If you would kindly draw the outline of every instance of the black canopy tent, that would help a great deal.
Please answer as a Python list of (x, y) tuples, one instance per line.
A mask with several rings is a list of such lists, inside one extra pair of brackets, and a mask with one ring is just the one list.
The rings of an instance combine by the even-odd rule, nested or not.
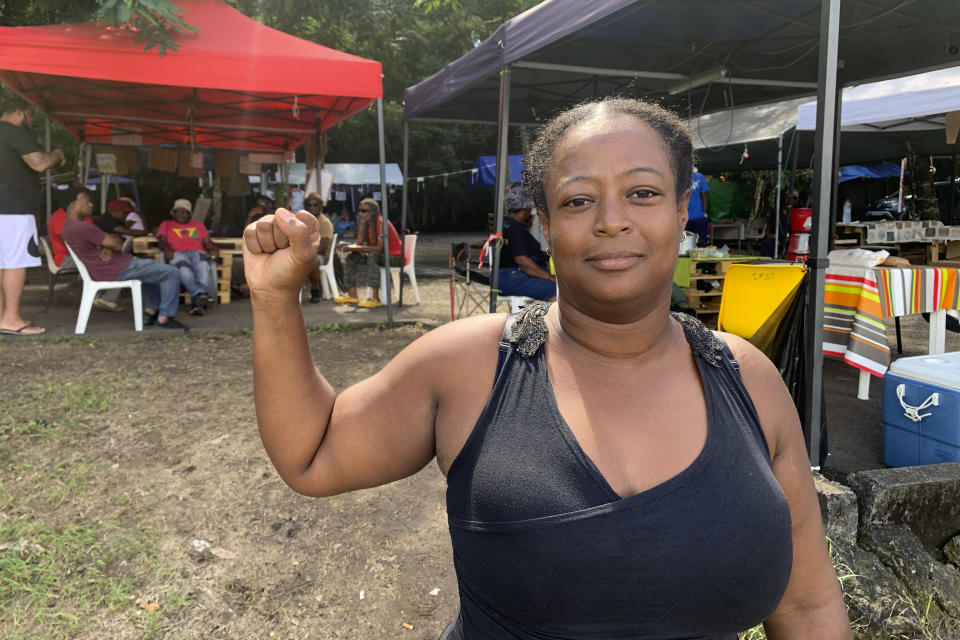
[[(807, 95), (816, 88), (819, 102), (815, 165), (819, 169), (815, 186), (817, 214), (813, 221), (806, 339), (810, 377), (806, 385), (804, 427), (812, 462), (817, 465), (822, 413), (822, 314), (827, 246), (831, 226), (838, 121), (838, 83), (851, 84), (957, 65), (956, 45), (960, 42), (960, 3), (937, 0), (845, 0), (787, 0), (597, 0), (588, 4), (577, 0), (548, 0), (505, 23), (477, 47), (432, 76), (405, 91), (404, 172), (408, 123), (417, 120), (498, 123), (498, 194), (504, 191), (507, 132), (509, 124), (537, 124), (557, 110), (581, 100), (617, 93), (654, 99), (691, 117), (731, 107)], [(496, 225), (502, 226), (503, 202), (496, 199)], [(494, 290), (500, 253), (493, 252)]]

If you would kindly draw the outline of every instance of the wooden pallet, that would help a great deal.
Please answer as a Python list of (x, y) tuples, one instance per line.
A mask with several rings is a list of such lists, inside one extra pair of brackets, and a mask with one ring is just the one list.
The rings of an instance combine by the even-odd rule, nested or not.
[[(708, 326), (716, 328), (723, 288), (723, 282), (730, 265), (764, 259), (757, 256), (731, 256), (727, 258), (696, 258), (680, 257), (675, 269), (674, 280), (684, 292), (687, 298), (686, 306), (692, 310)], [(715, 280), (719, 281), (719, 286), (709, 291), (702, 291), (697, 288), (696, 282)]]

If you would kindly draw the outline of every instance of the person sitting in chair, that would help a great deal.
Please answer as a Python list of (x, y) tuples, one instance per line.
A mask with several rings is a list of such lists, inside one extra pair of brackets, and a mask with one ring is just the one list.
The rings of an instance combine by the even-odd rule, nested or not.
[(211, 274), (209, 260), (219, 258), (219, 250), (210, 238), (205, 226), (200, 220), (190, 220), (192, 206), (188, 199), (177, 199), (174, 203), (171, 213), (173, 219), (162, 222), (156, 235), (168, 263), (178, 268), (181, 282), (190, 294), (192, 306), (190, 311), (191, 315), (203, 315), (210, 302), (210, 279)]
[(66, 208), (66, 217), (61, 236), (84, 265), (92, 279), (100, 281), (118, 281), (136, 279), (141, 281), (143, 294), (145, 324), (164, 329), (179, 329), (184, 331), (189, 328), (174, 318), (178, 307), (180, 280), (176, 267), (149, 259), (137, 258), (120, 251), (123, 241), (119, 235), (105, 233), (95, 225), (81, 221), (93, 211), (93, 204), (86, 189), (76, 189)]
[[(308, 276), (311, 289), (310, 303), (317, 303), (321, 300), (320, 279), (320, 268), (329, 252), (331, 242), (335, 233), (333, 223), (322, 211), (323, 201), (320, 195), (315, 192), (311, 192), (304, 199), (304, 209), (314, 215), (320, 223), (320, 233), (321, 237), (316, 264)], [(338, 259), (334, 252), (334, 260)]]
[(98, 228), (107, 233), (115, 233), (122, 236), (133, 237), (139, 237), (148, 235), (148, 232), (140, 224), (140, 229), (136, 229), (132, 227), (132, 223), (128, 222), (127, 217), (133, 209), (126, 201), (118, 199), (108, 202), (106, 209), (106, 213), (95, 217), (91, 220)]
[[(358, 228), (356, 244), (342, 246), (346, 254), (344, 270), (344, 280), (348, 287), (348, 293), (333, 300), (339, 304), (356, 304), (364, 308), (377, 308), (382, 306), (380, 295), (380, 268), (385, 266), (382, 230), (384, 219), (380, 212), (380, 205), (372, 198), (365, 198), (358, 204)], [(394, 226), (387, 220), (389, 239), (389, 267), (401, 267), (401, 244), (399, 236)], [(358, 297), (357, 284), (358, 276), (362, 276), (362, 282), (371, 289), (371, 298), (360, 301)]]
[(502, 296), (523, 296), (546, 301), (556, 300), (556, 279), (549, 271), (547, 255), (528, 229), (532, 221), (533, 201), (523, 190), (512, 190), (505, 199), (505, 206), (508, 216), (504, 219), (503, 234), (504, 244), (500, 252), (499, 287)]

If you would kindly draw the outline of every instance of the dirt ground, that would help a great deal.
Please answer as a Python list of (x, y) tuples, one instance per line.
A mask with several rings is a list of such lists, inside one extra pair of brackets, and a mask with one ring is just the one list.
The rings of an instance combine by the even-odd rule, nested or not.
[[(297, 496), (280, 481), (259, 443), (253, 407), (248, 303), (224, 306), (202, 320), (209, 324), (182, 336), (156, 331), (134, 334), (126, 317), (94, 311), (89, 336), (72, 336), (74, 289), (58, 288), (58, 308), (46, 316), (37, 315), (46, 297), (45, 279), (32, 274), (27, 296), (28, 317), (52, 318), (47, 339), (0, 339), (0, 544), (0, 625), (6, 638), (321, 638), (434, 640), (456, 610), (457, 596), (444, 508), (444, 480), (432, 463), (417, 475), (392, 485), (326, 499)], [(383, 318), (338, 310), (328, 302), (306, 306), (311, 353), (337, 390), (369, 376), (428, 327), (411, 324), (388, 330), (370, 327)], [(880, 381), (873, 381), (870, 401), (856, 401), (857, 371), (829, 358), (824, 369), (832, 455), (827, 464), (838, 475), (858, 469), (881, 467)], [(450, 317), (445, 238), (421, 243), (424, 267), (417, 266), (422, 305), (406, 306), (400, 319), (438, 325)], [(919, 317), (904, 320), (905, 356), (926, 353), (926, 325)], [(947, 350), (960, 350), (960, 334), (948, 334)]]

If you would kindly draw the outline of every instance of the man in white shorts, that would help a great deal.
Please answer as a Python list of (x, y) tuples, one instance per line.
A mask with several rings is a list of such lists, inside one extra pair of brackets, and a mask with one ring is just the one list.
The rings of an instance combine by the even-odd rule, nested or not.
[(48, 154), (42, 151), (28, 132), (32, 122), (32, 107), (19, 97), (13, 97), (3, 101), (0, 117), (0, 334), (26, 336), (44, 334), (45, 328), (33, 326), (20, 316), (20, 301), (26, 277), (26, 268), (41, 265), (35, 217), (42, 212), (39, 174), (57, 164), (62, 165), (65, 160), (61, 149), (56, 149)]

